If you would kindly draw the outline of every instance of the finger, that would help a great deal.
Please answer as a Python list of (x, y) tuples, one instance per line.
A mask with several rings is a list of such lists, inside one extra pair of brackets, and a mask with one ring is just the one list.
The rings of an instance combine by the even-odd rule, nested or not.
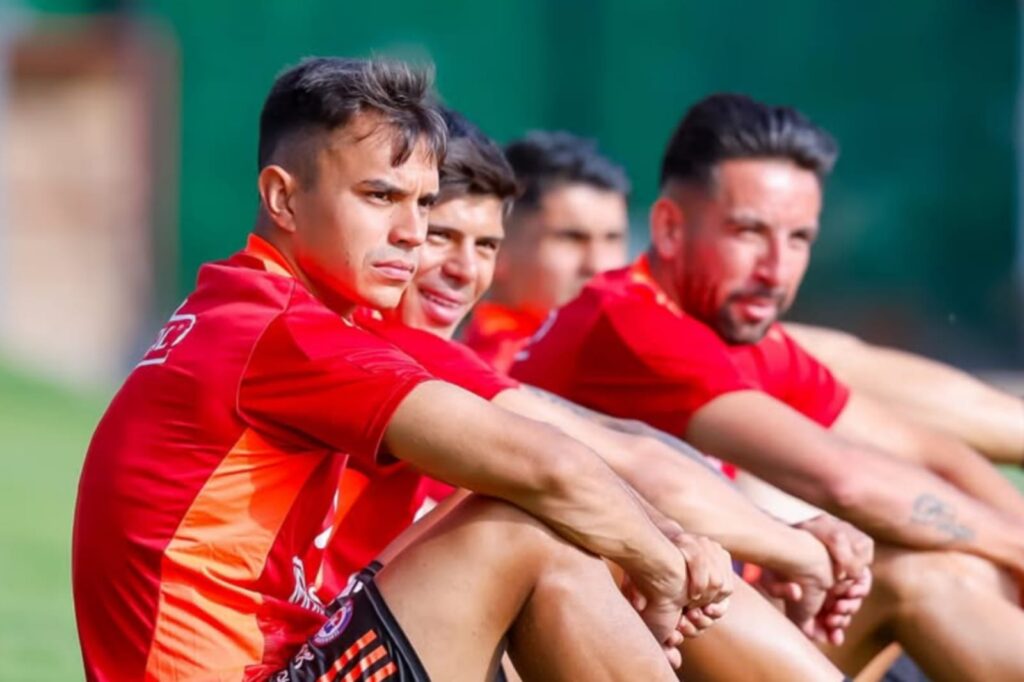
[(844, 643), (845, 639), (845, 629), (837, 629), (829, 632), (828, 637), (828, 642), (835, 646), (840, 646)]
[(853, 546), (849, 537), (845, 532), (837, 530), (831, 533), (829, 539), (829, 550), (835, 565), (835, 580), (841, 581), (856, 573), (860, 563), (853, 550)]
[(663, 651), (669, 663), (673, 670), (678, 670), (682, 665), (682, 655), (677, 647), (663, 647)]
[(685, 640), (685, 638), (682, 633), (677, 630), (673, 630), (670, 634), (668, 638), (665, 643), (666, 647), (676, 648), (682, 645)]
[(698, 632), (707, 629), (714, 623), (713, 619), (706, 615), (700, 608), (696, 609), (691, 609), (686, 612), (686, 619), (688, 620), (697, 628)]
[(729, 599), (725, 599), (725, 600), (707, 605), (701, 609), (705, 615), (715, 620), (719, 619), (727, 613), (730, 601)]
[(847, 599), (843, 598), (835, 601), (828, 609), (830, 613), (841, 614), (851, 616), (857, 612), (863, 603), (863, 599)]
[(691, 638), (696, 637), (699, 633), (698, 629), (689, 619), (684, 617), (684, 618), (680, 620), (677, 630), (684, 638)]
[(689, 578), (689, 590), (688, 595), (691, 603), (701, 603), (707, 593), (710, 574), (710, 568), (704, 554), (695, 552), (693, 557), (689, 559), (687, 563)]
[(849, 616), (841, 614), (831, 614), (824, 617), (823, 622), (827, 629), (844, 629), (849, 626), (852, 619)]

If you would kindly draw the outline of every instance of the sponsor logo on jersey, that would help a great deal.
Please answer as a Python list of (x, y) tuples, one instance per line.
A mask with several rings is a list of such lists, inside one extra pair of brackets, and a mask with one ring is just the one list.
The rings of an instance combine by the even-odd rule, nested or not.
[(351, 599), (346, 599), (341, 605), (339, 609), (326, 621), (318, 632), (313, 637), (313, 643), (317, 646), (323, 646), (338, 638), (344, 631), (351, 619), (353, 612), (353, 604)]
[(158, 334), (156, 341), (147, 351), (138, 366), (162, 364), (166, 361), (171, 350), (183, 341), (186, 336), (191, 332), (196, 322), (195, 315), (178, 313), (187, 301), (182, 303)]

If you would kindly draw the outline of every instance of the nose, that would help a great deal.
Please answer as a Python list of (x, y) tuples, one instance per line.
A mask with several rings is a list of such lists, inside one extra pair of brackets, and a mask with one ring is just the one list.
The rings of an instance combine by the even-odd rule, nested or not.
[(404, 202), (396, 207), (392, 214), (392, 223), (389, 240), (392, 245), (408, 250), (414, 249), (422, 244), (426, 239), (428, 223), (426, 212), (415, 202)]
[(599, 239), (595, 238), (588, 241), (584, 248), (584, 255), (581, 265), (581, 274), (588, 278), (622, 266), (625, 261), (625, 254), (622, 240)]
[(774, 289), (782, 284), (784, 278), (785, 256), (786, 251), (784, 242), (778, 239), (772, 238), (767, 240), (756, 264), (755, 275), (758, 281)]
[(473, 281), (477, 277), (478, 267), (472, 240), (465, 240), (465, 243), (460, 244), (453, 249), (445, 261), (443, 269), (445, 276), (459, 284), (465, 284)]

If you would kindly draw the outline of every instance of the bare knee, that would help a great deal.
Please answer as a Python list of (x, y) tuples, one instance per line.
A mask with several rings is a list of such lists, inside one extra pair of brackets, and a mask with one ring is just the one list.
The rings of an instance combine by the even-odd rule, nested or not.
[(479, 549), (515, 558), (515, 563), (526, 571), (532, 568), (554, 580), (553, 574), (561, 570), (573, 571), (586, 564), (602, 565), (599, 559), (562, 538), (542, 521), (516, 506), (501, 500), (472, 494), (452, 514), (452, 521), (459, 523), (472, 537), (473, 544)]
[(875, 588), (899, 604), (914, 604), (932, 601), (939, 595), (986, 592), (1000, 592), (1011, 596), (1012, 584), (998, 567), (988, 561), (975, 556), (956, 552), (934, 551), (918, 551), (890, 548), (879, 552), (874, 568), (875, 576)]

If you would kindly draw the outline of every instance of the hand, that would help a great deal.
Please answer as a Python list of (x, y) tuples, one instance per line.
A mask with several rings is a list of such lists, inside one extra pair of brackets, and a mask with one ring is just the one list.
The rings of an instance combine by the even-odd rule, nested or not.
[(834, 578), (837, 583), (849, 579), (858, 580), (864, 570), (868, 569), (874, 558), (874, 541), (867, 535), (850, 524), (826, 513), (795, 525), (795, 527), (809, 532), (824, 545), (832, 559)]
[(685, 567), (685, 581), (677, 594), (646, 597), (629, 579), (622, 587), (627, 597), (662, 646), (667, 658), (675, 669), (683, 663), (678, 648), (686, 637), (696, 637), (725, 614), (733, 587), (734, 577), (730, 555), (717, 543), (707, 538), (680, 532), (671, 538), (682, 556)]
[(717, 543), (705, 537), (679, 533), (673, 540), (686, 560), (688, 577), (687, 594), (688, 600), (684, 605), (683, 616), (677, 629), (685, 637), (697, 637), (724, 615), (727, 609), (735, 578), (730, 554)]
[(840, 645), (844, 640), (844, 632), (870, 590), (871, 584), (870, 564), (873, 560), (874, 544), (871, 538), (851, 525), (827, 514), (823, 514), (795, 526), (813, 534), (827, 549), (832, 560), (835, 583), (829, 591), (821, 610), (813, 620), (796, 623), (812, 640)]
[(866, 568), (858, 578), (840, 581), (830, 592), (822, 609), (810, 630), (803, 630), (814, 641), (841, 646), (845, 640), (845, 632), (852, 620), (853, 615), (859, 610), (865, 597), (869, 594), (872, 583), (872, 575), (870, 570)]

